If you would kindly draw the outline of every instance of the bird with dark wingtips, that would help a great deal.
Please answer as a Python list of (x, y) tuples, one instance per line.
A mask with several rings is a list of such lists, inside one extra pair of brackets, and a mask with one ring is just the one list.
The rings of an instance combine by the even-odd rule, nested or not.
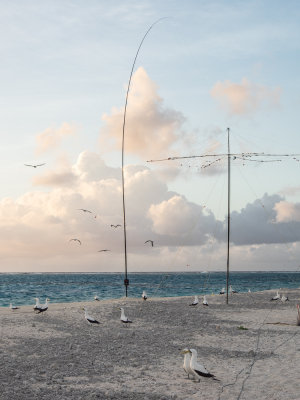
[(121, 225), (119, 224), (116, 225), (112, 224), (109, 226), (116, 228), (121, 227)]
[(41, 163), (43, 164), (33, 164), (35, 165), (29, 164), (23, 164), (26, 166), (35, 168), (45, 165), (45, 163)]
[(147, 240), (147, 241), (146, 240), (144, 244), (148, 243), (148, 242), (151, 243), (152, 248), (154, 244), (153, 240)]
[(73, 238), (68, 241), (77, 241), (81, 246), (81, 241), (80, 240), (76, 238)]
[(106, 252), (111, 250), (108, 249), (103, 249), (101, 250), (97, 251), (99, 252)]
[(76, 210), (80, 210), (87, 213), (92, 213), (92, 211), (85, 209), (81, 208)]
[(87, 310), (84, 306), (83, 309), (85, 312), (85, 317), (86, 321), (90, 324), (100, 324), (99, 321), (96, 320), (93, 316), (89, 315)]

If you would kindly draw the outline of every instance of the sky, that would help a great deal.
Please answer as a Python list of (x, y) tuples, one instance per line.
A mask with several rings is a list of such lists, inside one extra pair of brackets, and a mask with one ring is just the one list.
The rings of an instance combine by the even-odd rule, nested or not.
[[(121, 165), (122, 128), (126, 95), (131, 69), (140, 43), (150, 26), (155, 23), (142, 44), (134, 67), (127, 105), (124, 147), (124, 163), (128, 272), (167, 271), (225, 271), (227, 244), (227, 149), (229, 129), (231, 160), (231, 222), (230, 269), (240, 271), (281, 270), (300, 270), (300, 145), (298, 117), (300, 102), (299, 54), (300, 42), (300, 4), (296, 1), (214, 1), (98, 0), (74, 1), (0, 0), (0, 46), (1, 56), (0, 73), (1, 131), (0, 166), (0, 272), (122, 272), (124, 268), (124, 252)], [(266, 153), (245, 160), (241, 153)], [(178, 156), (176, 160), (156, 161)], [(202, 155), (207, 157), (179, 158)], [(35, 168), (28, 165), (44, 164)]]

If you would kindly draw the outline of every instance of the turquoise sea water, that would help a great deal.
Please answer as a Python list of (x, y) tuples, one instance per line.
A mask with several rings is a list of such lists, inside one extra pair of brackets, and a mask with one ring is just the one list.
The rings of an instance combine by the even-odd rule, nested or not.
[[(41, 303), (48, 296), (52, 303), (80, 301), (93, 301), (95, 294), (101, 299), (119, 298), (125, 295), (123, 274), (117, 273), (92, 273), (88, 274), (80, 273), (74, 274), (70, 273), (64, 274), (47, 273), (39, 274), (23, 274), (0, 274), (0, 306), (8, 306), (11, 301), (15, 305), (30, 305), (35, 303), (34, 298), (39, 296)], [(215, 272), (211, 273), (133, 273), (128, 275), (130, 282), (128, 293), (128, 297), (140, 297), (144, 289), (150, 297), (194, 296), (195, 295), (217, 293), (226, 285), (226, 274), (222, 272)], [(271, 289), (288, 288), (295, 288), (300, 287), (300, 272), (231, 272), (230, 277), (230, 284), (238, 291), (246, 293), (250, 287), (251, 292)]]

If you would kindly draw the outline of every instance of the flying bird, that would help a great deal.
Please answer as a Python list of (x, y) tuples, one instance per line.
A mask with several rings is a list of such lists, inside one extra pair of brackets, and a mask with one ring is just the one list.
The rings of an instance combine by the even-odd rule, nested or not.
[(33, 165), (29, 164), (23, 164), (26, 166), (35, 168), (45, 165), (45, 163), (41, 163), (43, 164), (37, 164)]
[(153, 240), (147, 240), (147, 241), (146, 240), (144, 244), (148, 243), (148, 242), (151, 243), (152, 248), (153, 246), (153, 242), (154, 244)]
[(93, 316), (89, 315), (87, 310), (84, 306), (83, 309), (85, 312), (85, 317), (86, 321), (90, 324), (99, 324), (99, 320), (98, 322)]
[(106, 252), (111, 250), (108, 249), (103, 249), (101, 250), (97, 251), (99, 252)]
[(92, 213), (92, 211), (85, 209), (81, 208), (76, 210), (80, 210), (84, 212), (91, 213)]
[(128, 319), (125, 315), (124, 310), (123, 308), (120, 308), (121, 312), (121, 316), (120, 318), (123, 323), (132, 323), (132, 321)]
[(120, 227), (122, 226), (119, 224), (116, 225), (112, 224), (110, 226), (115, 228)]
[(73, 238), (68, 241), (77, 241), (81, 246), (81, 241), (80, 240), (76, 238)]

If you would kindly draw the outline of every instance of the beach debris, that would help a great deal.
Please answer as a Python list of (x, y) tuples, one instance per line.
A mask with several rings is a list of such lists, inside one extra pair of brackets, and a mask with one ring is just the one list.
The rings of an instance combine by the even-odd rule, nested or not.
[(221, 295), (225, 294), (225, 287), (223, 287), (219, 293)]
[(89, 315), (87, 310), (86, 307), (83, 307), (83, 309), (85, 312), (85, 317), (86, 321), (90, 324), (99, 324), (99, 320), (98, 322), (93, 316)]
[(198, 304), (199, 300), (198, 301), (198, 296), (195, 296), (194, 301), (190, 304), (188, 305), (191, 306), (196, 306)]
[(80, 240), (76, 238), (73, 238), (68, 241), (76, 241), (81, 245), (82, 244)]
[(297, 306), (297, 326), (300, 326), (300, 308), (298, 303)]
[(45, 165), (45, 163), (41, 163), (43, 164), (33, 164), (35, 165), (29, 164), (23, 164), (26, 166), (35, 168)]
[(145, 290), (143, 290), (142, 296), (143, 300), (146, 300), (147, 298), (147, 294)]
[(193, 372), (190, 367), (191, 355), (191, 353), (189, 349), (186, 348), (181, 351), (181, 354), (184, 354), (183, 368), (187, 375), (189, 380), (189, 376), (190, 374), (193, 378)]
[(218, 380), (213, 374), (209, 373), (205, 367), (197, 361), (197, 351), (194, 349), (189, 349), (190, 353), (192, 354), (190, 362), (190, 368), (195, 378), (199, 380), (197, 381), (200, 382), (200, 376), (210, 378), (214, 378), (212, 379)]
[(284, 295), (283, 294), (280, 300), (283, 302), (289, 301), (288, 297)]
[(96, 301), (100, 301), (98, 296), (96, 294), (94, 297), (95, 302)]
[(120, 308), (121, 312), (121, 316), (120, 319), (123, 323), (132, 323), (132, 321), (128, 319), (129, 318), (125, 316), (124, 308)]
[(51, 300), (48, 298), (47, 298), (44, 305), (40, 305), (40, 307), (35, 309), (39, 312), (37, 313), (41, 313), (44, 312), (48, 310), (48, 304), (49, 306), (48, 302)]
[(9, 307), (12, 311), (13, 310), (19, 309), (19, 307), (11, 305), (13, 304), (11, 302)]
[(122, 227), (121, 226), (120, 224), (115, 225), (113, 224), (109, 225), (114, 228)]
[(235, 290), (231, 287), (233, 286), (231, 284), (229, 287), (229, 292), (235, 294), (233, 293), (237, 293), (239, 292)]
[(238, 326), (237, 329), (242, 330), (247, 330), (249, 329), (245, 327), (241, 325), (242, 326)]
[(270, 301), (275, 301), (280, 299), (280, 296), (278, 290), (276, 295), (272, 297)]
[(154, 241), (152, 240), (148, 240), (144, 242), (144, 244), (149, 243), (147, 242), (151, 243), (152, 248), (154, 244)]
[(208, 304), (205, 294), (203, 297), (203, 305), (208, 306)]

